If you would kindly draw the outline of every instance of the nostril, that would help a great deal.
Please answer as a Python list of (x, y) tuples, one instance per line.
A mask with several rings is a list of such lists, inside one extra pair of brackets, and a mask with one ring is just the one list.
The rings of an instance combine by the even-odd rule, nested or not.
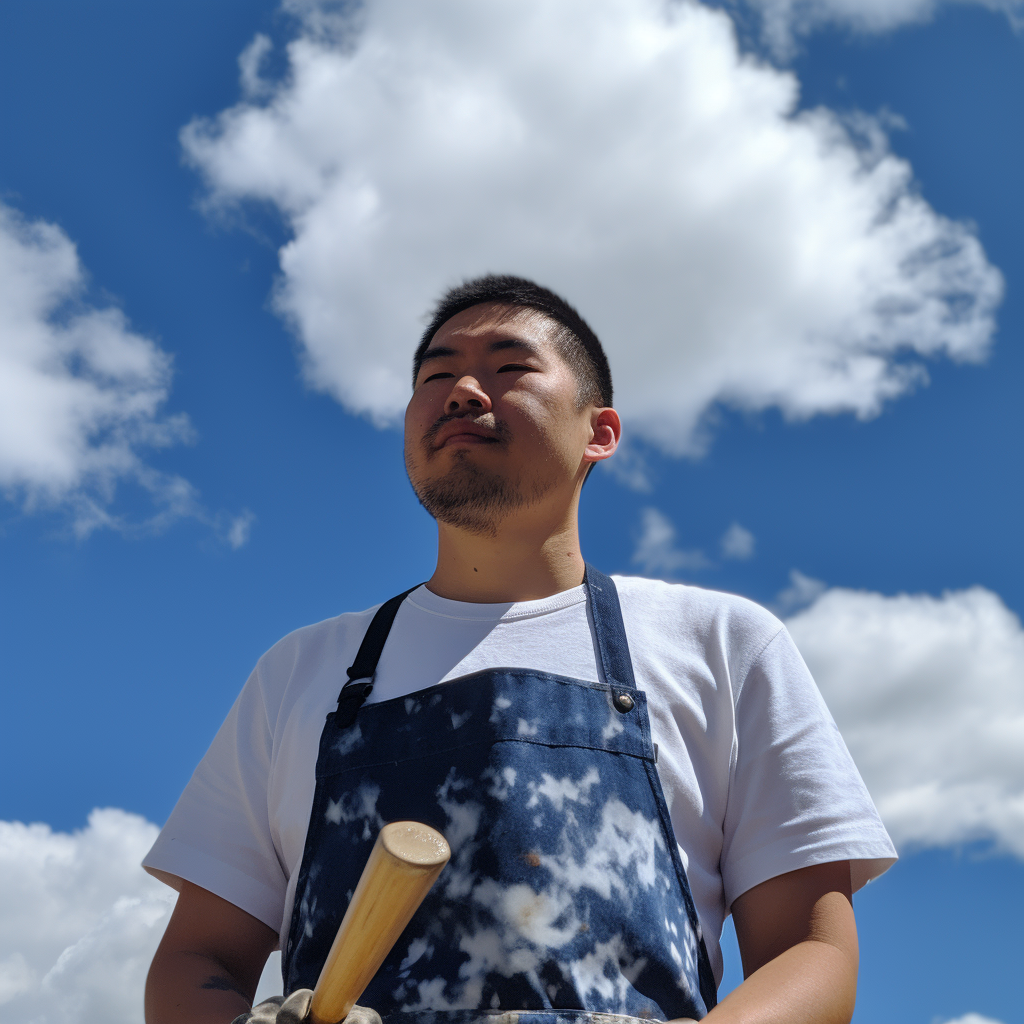
[(478, 407), (482, 407), (482, 403), (478, 400), (474, 399), (470, 399), (468, 404), (472, 406)]

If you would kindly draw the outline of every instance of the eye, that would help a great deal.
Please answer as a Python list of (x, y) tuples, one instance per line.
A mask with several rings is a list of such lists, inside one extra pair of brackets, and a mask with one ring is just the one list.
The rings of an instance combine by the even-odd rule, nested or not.
[(500, 373), (508, 371), (530, 371), (534, 369), (533, 367), (523, 364), (509, 363), (511, 364), (505, 364), (496, 371)]
[(426, 377), (421, 383), (426, 383), (434, 380), (446, 378), (453, 378), (454, 374), (450, 372), (437, 372)]

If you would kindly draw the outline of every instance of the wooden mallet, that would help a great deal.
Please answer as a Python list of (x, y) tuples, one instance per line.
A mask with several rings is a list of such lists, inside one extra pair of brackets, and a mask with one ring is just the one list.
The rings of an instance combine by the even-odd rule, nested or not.
[(450, 849), (444, 837), (433, 828), (416, 822), (403, 821), (386, 824), (378, 835), (318, 979), (311, 1002), (310, 1017), (312, 1024), (337, 1024), (345, 1018), (381, 965), (450, 857)]

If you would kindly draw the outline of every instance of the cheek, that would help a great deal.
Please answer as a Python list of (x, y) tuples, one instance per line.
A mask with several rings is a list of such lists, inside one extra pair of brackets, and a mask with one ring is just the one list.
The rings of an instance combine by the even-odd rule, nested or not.
[(532, 415), (523, 416), (523, 427), (528, 430), (535, 445), (543, 450), (545, 457), (555, 459), (567, 466), (574, 466), (582, 456), (589, 439), (587, 424), (581, 423), (574, 409), (570, 412), (560, 407), (553, 407), (540, 404), (532, 411)]
[(432, 408), (432, 403), (420, 392), (413, 395), (406, 408), (404, 423), (407, 437), (421, 435), (437, 417), (437, 413)]
[(417, 407), (419, 403), (412, 401), (407, 407), (404, 422), (404, 448), (407, 459), (416, 453), (419, 447), (418, 443), (427, 427), (423, 422), (424, 418), (422, 411)]

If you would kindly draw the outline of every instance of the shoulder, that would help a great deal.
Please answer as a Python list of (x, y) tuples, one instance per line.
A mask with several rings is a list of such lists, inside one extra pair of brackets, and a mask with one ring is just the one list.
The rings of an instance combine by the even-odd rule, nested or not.
[(256, 687), (272, 728), (276, 717), (287, 710), (305, 695), (320, 688), (338, 689), (346, 677), (345, 671), (352, 662), (368, 626), (379, 605), (361, 611), (344, 613), (294, 630), (283, 637), (260, 657), (248, 685)]
[(343, 613), (324, 620), (295, 629), (283, 637), (261, 656), (257, 665), (261, 670), (278, 671), (303, 660), (333, 654), (359, 643), (379, 605), (361, 611)]
[(663, 630), (683, 641), (704, 646), (727, 646), (730, 650), (750, 652), (754, 658), (785, 628), (782, 622), (763, 606), (738, 595), (691, 586), (638, 577), (614, 576), (615, 581), (624, 617)]
[(785, 645), (789, 640), (785, 627), (775, 615), (753, 601), (736, 595), (698, 587), (636, 577), (614, 577), (634, 661), (657, 661), (670, 675), (699, 680), (721, 695), (728, 691), (736, 700), (753, 666), (779, 637)]

